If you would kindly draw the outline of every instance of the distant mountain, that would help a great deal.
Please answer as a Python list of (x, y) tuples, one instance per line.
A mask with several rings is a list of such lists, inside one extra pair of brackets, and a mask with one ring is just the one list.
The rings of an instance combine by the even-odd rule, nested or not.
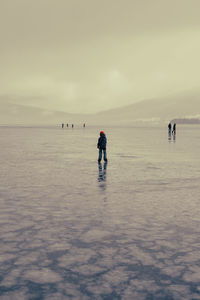
[(121, 125), (142, 124), (146, 122), (157, 123), (161, 123), (168, 122), (174, 119), (200, 119), (200, 92), (186, 92), (181, 94), (155, 99), (148, 99), (131, 105), (104, 111), (93, 115), (89, 114), (88, 115), (80, 114), (72, 114), (65, 112), (53, 111), (17, 104), (13, 101), (9, 101), (9, 99), (4, 99), (0, 98), (0, 125), (8, 124), (19, 125), (52, 125), (64, 123), (69, 123), (82, 124), (84, 121), (86, 124), (99, 125)]
[(195, 118), (181, 118), (183, 119), (179, 118), (181, 119), (175, 119), (171, 120), (172, 123), (181, 124), (192, 124), (190, 125), (195, 124), (200, 124), (200, 117), (199, 119)]
[(88, 117), (87, 115), (76, 114), (72, 114), (64, 112), (55, 111), (47, 110), (40, 108), (32, 107), (23, 105), (15, 104), (11, 102), (1, 100), (0, 103), (0, 125), (55, 125), (63, 123), (81, 123), (85, 122)]
[(196, 92), (191, 93), (187, 92), (182, 94), (155, 99), (148, 99), (131, 105), (118, 108), (107, 111), (101, 112), (95, 115), (96, 122), (101, 120), (104, 123), (113, 124), (127, 124), (143, 122), (167, 122), (173, 119), (178, 118), (196, 118), (200, 117), (200, 93)]

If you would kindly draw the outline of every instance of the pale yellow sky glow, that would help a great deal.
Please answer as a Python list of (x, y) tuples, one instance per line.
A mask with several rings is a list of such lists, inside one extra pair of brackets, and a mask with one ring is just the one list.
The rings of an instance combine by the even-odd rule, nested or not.
[(200, 61), (199, 57), (200, 49), (200, 20), (199, 16), (200, 6), (200, 0), (145, 0), (106, 0), (101, 1), (87, 0), (0, 0), (0, 39), (1, 43), (0, 54), (0, 78), (1, 82), (0, 97), (5, 97), (19, 103), (56, 110), (81, 113), (90, 113), (130, 104), (143, 99), (155, 97), (163, 97), (183, 90), (199, 88), (200, 68)]

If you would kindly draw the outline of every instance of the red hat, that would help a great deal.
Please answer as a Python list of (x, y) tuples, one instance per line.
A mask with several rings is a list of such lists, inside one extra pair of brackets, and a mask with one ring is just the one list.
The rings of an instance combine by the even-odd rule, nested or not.
[(104, 131), (100, 131), (100, 135), (103, 135), (104, 133)]

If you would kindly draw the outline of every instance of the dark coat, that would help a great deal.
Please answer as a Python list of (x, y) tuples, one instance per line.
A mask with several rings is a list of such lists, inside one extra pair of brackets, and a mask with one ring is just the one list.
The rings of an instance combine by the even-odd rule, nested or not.
[(100, 149), (106, 149), (106, 145), (107, 141), (105, 134), (103, 134), (99, 137), (97, 147)]

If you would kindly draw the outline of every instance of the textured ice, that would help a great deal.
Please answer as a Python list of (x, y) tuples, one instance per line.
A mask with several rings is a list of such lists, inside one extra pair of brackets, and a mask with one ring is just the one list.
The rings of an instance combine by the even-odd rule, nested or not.
[(0, 157), (1, 170), (0, 179), (0, 299), (82, 299), (200, 299), (200, 208), (199, 204), (200, 184), (200, 132), (199, 127), (182, 127), (177, 128), (176, 139), (169, 141), (166, 128), (104, 128), (108, 138), (108, 164), (98, 166), (96, 144), (100, 128), (91, 127), (71, 129), (49, 128), (0, 127), (0, 140), (1, 144)]
[(51, 271), (50, 269), (44, 268), (42, 269), (30, 269), (25, 272), (23, 277), (24, 277), (25, 280), (33, 281), (33, 282), (42, 284), (47, 283), (51, 283), (58, 282), (62, 280), (61, 276), (55, 272)]

